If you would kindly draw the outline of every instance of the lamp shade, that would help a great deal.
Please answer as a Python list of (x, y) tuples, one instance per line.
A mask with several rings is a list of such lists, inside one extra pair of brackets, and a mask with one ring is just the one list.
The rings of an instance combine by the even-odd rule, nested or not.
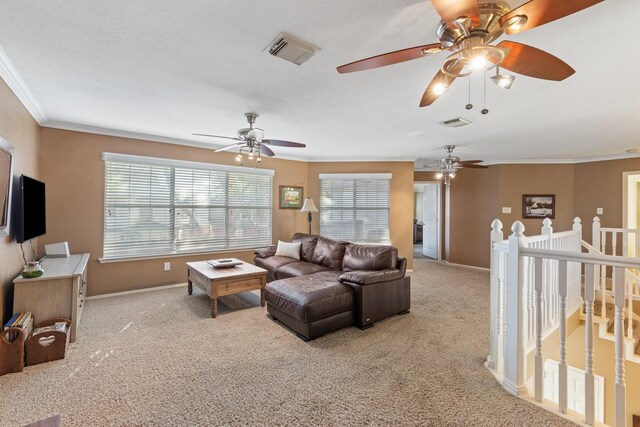
[(301, 212), (318, 212), (318, 210), (312, 198), (306, 198), (304, 202), (302, 209), (301, 207)]

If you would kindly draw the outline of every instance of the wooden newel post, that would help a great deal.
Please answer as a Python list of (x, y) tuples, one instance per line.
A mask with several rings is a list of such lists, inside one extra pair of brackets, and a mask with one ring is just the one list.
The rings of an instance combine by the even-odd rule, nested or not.
[(525, 333), (527, 329), (525, 312), (526, 306), (526, 293), (524, 288), (525, 284), (524, 278), (525, 274), (524, 260), (520, 253), (520, 249), (525, 246), (524, 225), (519, 220), (512, 225), (512, 233), (508, 241), (507, 277), (505, 301), (505, 348), (504, 355), (505, 359), (504, 386), (511, 394), (520, 395), (526, 393), (526, 350)]
[(504, 226), (499, 219), (495, 219), (491, 224), (490, 247), (490, 348), (489, 355), (487, 359), (487, 367), (495, 371), (497, 367), (500, 329), (500, 303), (499, 305), (502, 284), (500, 277), (500, 253), (492, 246), (497, 242), (502, 242), (504, 238), (502, 230)]

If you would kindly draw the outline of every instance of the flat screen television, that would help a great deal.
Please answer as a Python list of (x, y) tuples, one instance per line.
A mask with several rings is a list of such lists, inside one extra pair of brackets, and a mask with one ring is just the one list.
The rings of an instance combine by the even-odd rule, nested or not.
[(43, 235), (46, 233), (45, 185), (44, 183), (21, 174), (19, 185), (19, 202), (16, 238), (18, 243), (22, 243)]

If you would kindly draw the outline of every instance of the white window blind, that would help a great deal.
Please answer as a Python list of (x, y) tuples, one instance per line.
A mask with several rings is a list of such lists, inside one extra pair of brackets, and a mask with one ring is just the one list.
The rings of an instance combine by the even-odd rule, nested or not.
[(132, 156), (104, 153), (105, 167), (105, 211), (103, 257), (107, 259), (129, 258), (259, 247), (271, 244), (272, 218), (272, 171)]
[(334, 239), (355, 242), (378, 243), (389, 243), (390, 188), (391, 174), (320, 174), (321, 187), (320, 206), (320, 229), (321, 235)]

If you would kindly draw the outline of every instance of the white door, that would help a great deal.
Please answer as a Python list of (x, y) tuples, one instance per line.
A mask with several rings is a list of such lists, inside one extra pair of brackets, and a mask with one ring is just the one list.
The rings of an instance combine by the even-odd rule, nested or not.
[(438, 259), (439, 237), (439, 214), (440, 210), (439, 203), (439, 184), (425, 184), (423, 195), (423, 255), (434, 259)]
[[(568, 390), (567, 403), (568, 409), (584, 415), (585, 413), (585, 372), (569, 365), (567, 371)], [(547, 359), (544, 365), (544, 398), (558, 404), (559, 376), (559, 362)], [(604, 424), (604, 378), (595, 374), (594, 378), (595, 398), (595, 420)]]

